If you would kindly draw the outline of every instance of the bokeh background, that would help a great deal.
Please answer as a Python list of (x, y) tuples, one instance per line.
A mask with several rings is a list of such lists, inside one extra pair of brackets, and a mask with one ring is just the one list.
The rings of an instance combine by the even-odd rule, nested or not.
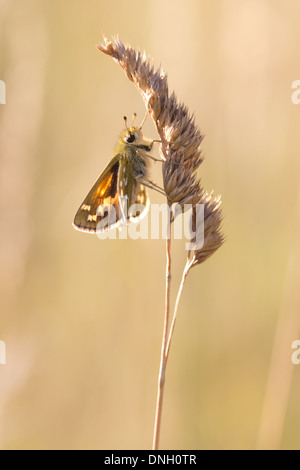
[[(72, 219), (80, 203), (108, 161), (123, 125), (122, 117), (137, 112), (141, 121), (145, 111), (141, 96), (113, 61), (94, 48), (103, 35), (119, 34), (122, 40), (147, 51), (158, 67), (161, 63), (168, 74), (170, 87), (189, 108), (206, 137), (202, 145), (206, 158), (199, 171), (204, 188), (223, 194), (225, 244), (212, 258), (191, 272), (184, 291), (168, 366), (161, 435), (161, 449), (209, 449), (300, 448), (300, 366), (291, 364), (292, 342), (299, 338), (300, 217), (300, 132), (300, 105), (292, 104), (292, 82), (300, 78), (300, 5), (298, 0), (173, 0), (91, 1), (0, 0), (0, 79), (6, 81), (6, 105), (0, 105), (0, 158), (1, 290), (0, 339), (6, 342), (8, 364), (0, 366), (0, 446), (4, 449), (134, 449), (151, 448), (163, 321), (165, 270), (165, 244), (164, 240), (106, 241), (72, 230)], [(185, 255), (183, 241), (173, 244), (173, 301), (184, 263)], [(157, 138), (150, 118), (143, 129), (146, 136)], [(152, 178), (159, 182), (161, 170), (155, 163)], [(159, 194), (151, 194), (152, 202), (164, 202)]]

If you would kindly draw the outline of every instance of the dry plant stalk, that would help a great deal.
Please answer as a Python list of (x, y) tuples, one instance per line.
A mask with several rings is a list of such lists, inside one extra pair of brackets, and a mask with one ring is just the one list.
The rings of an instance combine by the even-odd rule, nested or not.
[[(186, 204), (192, 204), (192, 224), (194, 231), (204, 230), (204, 242), (201, 248), (188, 252), (187, 260), (177, 297), (171, 326), (169, 327), (170, 307), (171, 271), (171, 226), (174, 219), (170, 216), (168, 221), (166, 247), (167, 260), (165, 312), (157, 400), (153, 442), (153, 449), (157, 450), (159, 446), (159, 440), (166, 367), (180, 299), (185, 281), (191, 268), (203, 262), (215, 252), (222, 244), (224, 240), (220, 227), (222, 219), (220, 198), (215, 199), (203, 191), (196, 173), (199, 166), (203, 160), (200, 149), (203, 136), (195, 124), (194, 117), (190, 115), (186, 106), (179, 102), (174, 92), (169, 95), (167, 77), (164, 71), (160, 68), (156, 70), (145, 54), (125, 44), (117, 37), (111, 41), (104, 37), (104, 45), (97, 46), (100, 51), (112, 57), (123, 69), (129, 80), (133, 82), (143, 97), (148, 113), (152, 118), (162, 142), (160, 150), (163, 158), (162, 170), (164, 189), (169, 206), (177, 202), (182, 208)], [(197, 205), (204, 204), (204, 227), (195, 227)]]

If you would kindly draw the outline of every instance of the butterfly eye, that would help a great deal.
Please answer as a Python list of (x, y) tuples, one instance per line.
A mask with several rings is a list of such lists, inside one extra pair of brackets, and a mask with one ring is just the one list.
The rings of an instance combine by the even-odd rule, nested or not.
[(127, 134), (125, 138), (125, 141), (128, 143), (133, 143), (135, 140), (135, 135), (133, 134)]

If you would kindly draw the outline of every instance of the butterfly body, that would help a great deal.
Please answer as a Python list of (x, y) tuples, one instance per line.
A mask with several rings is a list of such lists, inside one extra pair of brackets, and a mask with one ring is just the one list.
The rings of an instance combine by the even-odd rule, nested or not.
[[(93, 233), (106, 231), (132, 222), (136, 222), (147, 213), (149, 201), (146, 189), (143, 183), (147, 181), (148, 176), (149, 160), (147, 154), (152, 148), (153, 142), (144, 138), (140, 128), (136, 127), (131, 127), (124, 130), (121, 135), (112, 159), (100, 176), (90, 191), (77, 211), (73, 224), (74, 228), (78, 230)], [(128, 213), (128, 209), (136, 205), (140, 205), (140, 210), (136, 213)], [(126, 208), (124, 208), (124, 202), (125, 200)]]

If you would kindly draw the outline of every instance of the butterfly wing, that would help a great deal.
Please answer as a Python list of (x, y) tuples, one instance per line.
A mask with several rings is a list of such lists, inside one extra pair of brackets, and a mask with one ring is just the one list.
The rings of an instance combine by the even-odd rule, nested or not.
[(146, 189), (144, 185), (138, 182), (134, 176), (132, 162), (126, 156), (119, 154), (114, 157), (100, 176), (84, 200), (77, 212), (73, 224), (76, 230), (93, 233), (98, 233), (112, 229), (131, 222), (137, 223), (147, 214), (150, 203)]
[(150, 204), (150, 199), (149, 201), (148, 193), (144, 185), (137, 182), (135, 183), (131, 197), (131, 204), (129, 204), (128, 216), (128, 220), (131, 222), (138, 223), (148, 212)]
[(110, 229), (119, 226), (119, 195), (118, 186), (120, 162), (121, 155), (116, 155), (111, 161), (100, 176), (84, 200), (77, 212), (74, 219), (73, 226), (78, 230), (93, 233)]
[(146, 163), (142, 160), (140, 156), (134, 153), (128, 158), (121, 158), (120, 162), (119, 181), (120, 207), (121, 206), (120, 210), (123, 216), (124, 210), (122, 206), (126, 203), (126, 217), (123, 217), (123, 221), (128, 224), (131, 222), (137, 223), (147, 214), (150, 203), (147, 190), (144, 184), (139, 182), (139, 178), (144, 176)]

